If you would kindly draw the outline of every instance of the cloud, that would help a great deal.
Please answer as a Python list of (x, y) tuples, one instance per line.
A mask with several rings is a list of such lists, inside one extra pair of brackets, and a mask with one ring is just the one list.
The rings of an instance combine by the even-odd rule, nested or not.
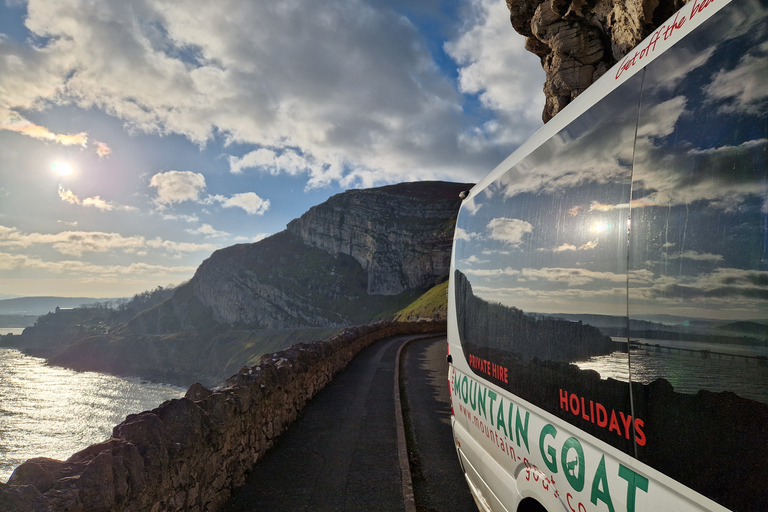
[(225, 208), (232, 208), (236, 207), (241, 208), (251, 215), (262, 215), (270, 208), (270, 201), (261, 199), (257, 194), (251, 192), (239, 193), (229, 197), (221, 195), (211, 195), (201, 202), (204, 204), (210, 204), (219, 203)]
[(506, 3), (493, 0), (472, 0), (470, 4), (474, 18), (456, 39), (445, 44), (445, 50), (459, 65), (459, 87), (462, 92), (478, 96), (481, 103), (490, 110), (499, 113), (499, 119), (493, 119), (462, 134), (461, 141), (469, 147), (479, 148), (489, 144), (520, 143), (536, 128), (541, 125), (541, 112), (545, 102), (542, 90), (545, 77), (536, 57), (525, 49), (525, 38), (510, 29), (509, 10)]
[(763, 43), (756, 52), (744, 55), (734, 69), (728, 71), (724, 70), (719, 71), (705, 90), (711, 101), (722, 100), (729, 100), (719, 108), (725, 112), (748, 112), (759, 115), (765, 112), (765, 101), (768, 97), (768, 70), (765, 55), (768, 51), (768, 43)]
[(707, 253), (701, 253), (697, 251), (692, 250), (688, 250), (677, 254), (669, 255), (668, 258), (673, 259), (678, 258), (682, 259), (686, 259), (698, 261), (703, 261), (720, 262), (724, 260), (724, 258), (722, 255)]
[(314, 159), (305, 157), (295, 150), (291, 149), (287, 149), (279, 153), (271, 149), (265, 148), (261, 148), (246, 154), (240, 158), (229, 156), (230, 168), (230, 172), (237, 174), (241, 174), (244, 169), (253, 168), (261, 169), (274, 175), (284, 173), (291, 175), (296, 175), (303, 172), (310, 172), (310, 174), (316, 174), (322, 171), (322, 166), (318, 166)]
[(100, 253), (112, 251), (119, 251), (130, 254), (135, 254), (147, 249), (161, 249), (172, 255), (200, 251), (211, 252), (219, 247), (209, 244), (200, 244), (163, 240), (159, 238), (147, 239), (141, 236), (126, 236), (116, 233), (78, 231), (66, 231), (48, 234), (36, 233), (22, 233), (18, 229), (0, 225), (0, 246), (25, 248), (35, 245), (48, 245), (59, 253), (74, 256), (81, 256), (87, 252)]
[[(480, 264), (484, 264), (489, 262), (489, 260), (483, 260), (479, 258), (475, 255), (471, 255), (470, 257), (460, 262), (465, 265)], [(488, 274), (489, 270), (482, 270), (480, 271), (476, 271), (482, 274)], [(472, 271), (466, 271), (466, 273), (472, 273)]]
[(151, 178), (150, 187), (157, 188), (157, 196), (155, 199), (155, 203), (162, 207), (176, 203), (180, 203), (186, 201), (197, 201), (202, 191), (206, 189), (205, 175), (188, 171), (176, 171), (174, 170), (156, 174)]
[(759, 318), (763, 317), (768, 297), (768, 272), (744, 269), (726, 268), (717, 268), (711, 272), (703, 273), (692, 276), (655, 276), (647, 271), (641, 274), (634, 273), (631, 281), (636, 284), (630, 287), (630, 295), (633, 301), (649, 309), (686, 315), (727, 319), (748, 318)]
[(80, 205), (86, 207), (93, 207), (102, 211), (110, 211), (117, 208), (118, 209), (132, 211), (138, 210), (134, 207), (125, 205), (117, 205), (112, 202), (108, 202), (102, 199), (98, 195), (93, 197), (86, 198), (81, 200), (73, 191), (66, 189), (61, 185), (59, 185), (58, 193), (62, 201), (75, 205)]
[[(531, 96), (520, 91), (540, 90), (544, 75), (537, 58), (523, 49), (522, 39), (511, 29), (503, 0), (479, 0), (468, 3), (459, 29), (448, 27), (444, 30), (457, 36), (446, 48), (461, 64), (459, 92), (450, 74), (442, 70), (433, 56), (436, 52), (414, 24), (390, 3), (359, 0), (293, 1), (276, 6), (269, 2), (183, 0), (171, 3), (147, 0), (134, 4), (114, 1), (100, 3), (98, 10), (85, 0), (28, 2), (25, 24), (37, 46), (0, 41), (0, 88), (10, 109), (43, 109), (52, 104), (71, 104), (84, 109), (95, 108), (123, 121), (130, 131), (160, 134), (179, 134), (202, 145), (217, 138), (274, 153), (274, 161), (263, 167), (273, 173), (306, 173), (308, 187), (321, 187), (336, 181), (345, 186), (368, 186), (376, 183), (433, 178), (464, 180), (481, 177), (540, 125), (538, 110), (544, 101), (540, 91)], [(232, 172), (242, 172), (270, 155), (264, 153), (231, 158)], [(482, 107), (471, 102), (465, 114), (463, 93), (479, 96)]]
[(186, 231), (191, 234), (201, 234), (207, 237), (220, 237), (229, 236), (230, 234), (226, 232), (214, 229), (210, 224), (204, 224), (196, 229), (187, 229)]
[(163, 276), (170, 274), (181, 274), (188, 275), (195, 272), (196, 267), (190, 266), (177, 266), (173, 267), (140, 263), (132, 263), (128, 265), (100, 265), (88, 263), (78, 260), (49, 261), (24, 255), (5, 253), (0, 253), (0, 270), (13, 270), (26, 269), (41, 270), (57, 274), (64, 273), (80, 274), (88, 276), (96, 275), (103, 276), (132, 276), (136, 275)]
[[(253, 192), (238, 193), (229, 197), (218, 194), (200, 198), (201, 193), (206, 189), (206, 182), (203, 174), (186, 171), (170, 171), (156, 174), (151, 178), (150, 187), (157, 188), (157, 196), (154, 202), (162, 208), (175, 203), (181, 203), (187, 201), (191, 201), (207, 205), (219, 203), (225, 208), (240, 208), (252, 215), (262, 215), (270, 208), (270, 201), (263, 199)], [(193, 216), (164, 215), (165, 218), (173, 220), (179, 219), (189, 221), (197, 218)]]
[(190, 223), (197, 223), (201, 219), (195, 215), (168, 214), (163, 214), (162, 217), (166, 220), (178, 220)]
[(525, 233), (531, 233), (534, 227), (528, 222), (518, 219), (501, 218), (493, 218), (487, 225), (487, 229), (490, 230), (490, 238), (501, 241), (514, 246), (520, 244)]
[(111, 148), (104, 143), (99, 141), (94, 141), (94, 143), (97, 147), (96, 151), (99, 157), (106, 157), (110, 155), (112, 152)]
[(235, 194), (222, 202), (222, 206), (226, 208), (231, 208), (236, 207), (241, 208), (251, 215), (262, 215), (270, 208), (270, 201), (261, 199), (258, 195), (252, 192)]
[(578, 247), (572, 244), (566, 243), (552, 249), (538, 248), (537, 251), (544, 252), (550, 252), (557, 253), (577, 251), (582, 251), (594, 249), (599, 244), (596, 242), (590, 241)]
[(75, 134), (56, 134), (50, 131), (49, 129), (18, 117), (18, 118), (8, 123), (0, 124), (0, 130), (6, 130), (15, 132), (46, 142), (54, 142), (66, 146), (76, 145), (86, 147), (87, 143), (87, 133), (83, 132)]
[(459, 227), (455, 228), (454, 239), (457, 240), (470, 241), (474, 238), (477, 238), (478, 235), (475, 233), (470, 233)]
[(65, 190), (61, 184), (58, 190), (59, 197), (64, 201), (70, 204), (80, 205), (81, 203), (80, 199), (70, 190)]
[(545, 290), (526, 287), (490, 287), (473, 285), (473, 290), (485, 299), (517, 307), (529, 312), (550, 313), (587, 313), (607, 315), (626, 315), (626, 287), (605, 287), (597, 289), (571, 288), (566, 288), (554, 290)]
[(103, 200), (98, 196), (89, 198), (85, 198), (82, 203), (86, 207), (90, 206), (94, 207), (103, 211), (108, 211), (113, 209), (115, 207), (111, 204)]
[(239, 236), (235, 237), (234, 242), (242, 242), (255, 243), (268, 238), (271, 234), (266, 233), (262, 233), (252, 237)]
[[(709, 205), (727, 211), (735, 211), (748, 196), (767, 197), (768, 185), (754, 171), (754, 162), (768, 151), (768, 139), (748, 140), (736, 146), (723, 146), (715, 148), (699, 149), (679, 143), (680, 150), (669, 152), (665, 147), (657, 148), (649, 141), (638, 141), (637, 160), (635, 173), (637, 188), (645, 196), (632, 202), (633, 207), (689, 204), (699, 201), (707, 201)], [(681, 169), (690, 169), (690, 172), (681, 172)]]
[(599, 211), (604, 212), (611, 211), (617, 209), (625, 209), (629, 208), (629, 204), (627, 203), (612, 205), (614, 204), (603, 204), (596, 201), (592, 201), (589, 208), (589, 211)]
[(598, 280), (614, 282), (626, 282), (626, 275), (609, 272), (592, 271), (579, 268), (544, 268), (538, 269), (526, 268), (521, 271), (521, 277), (528, 278), (541, 279), (546, 281), (564, 283), (570, 287), (579, 286), (583, 286)]
[[(72, 134), (59, 134), (52, 132), (49, 128), (31, 122), (23, 117), (15, 111), (4, 106), (0, 105), (0, 130), (5, 130), (14, 132), (45, 142), (50, 142), (59, 144), (65, 146), (79, 146), (85, 148), (88, 146), (88, 136), (87, 132), (83, 132)], [(92, 142), (96, 147), (97, 154), (101, 157), (107, 156), (111, 153), (111, 149), (104, 143), (97, 141)], [(2, 47), (2, 41), (0, 41), (0, 50)], [(0, 64), (0, 71), (4, 67)], [(0, 87), (2, 84), (2, 79), (0, 79)]]

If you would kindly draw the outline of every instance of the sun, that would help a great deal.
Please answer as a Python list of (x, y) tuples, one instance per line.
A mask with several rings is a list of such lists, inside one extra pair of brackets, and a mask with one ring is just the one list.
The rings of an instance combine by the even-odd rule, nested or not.
[(53, 162), (51, 165), (51, 169), (56, 173), (61, 176), (67, 176), (73, 173), (73, 169), (71, 165), (65, 162)]

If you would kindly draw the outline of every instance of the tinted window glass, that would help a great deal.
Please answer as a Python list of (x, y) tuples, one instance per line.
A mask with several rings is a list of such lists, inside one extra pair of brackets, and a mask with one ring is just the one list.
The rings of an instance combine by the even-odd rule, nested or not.
[(629, 296), (632, 375), (637, 416), (644, 418), (647, 444), (638, 448), (641, 460), (734, 510), (768, 510), (768, 345), (768, 274), (766, 267), (766, 240), (768, 132), (768, 13), (765, 2), (734, 2), (646, 69), (633, 178)]
[(635, 76), (509, 170), (480, 194), (465, 202), (457, 224), (454, 281), (460, 337), (470, 367), (477, 374), (623, 450), (632, 451), (632, 425), (628, 381), (603, 380), (596, 372), (578, 368), (593, 357), (603, 356), (623, 361), (625, 378), (629, 370), (626, 359), (626, 310), (627, 222), (629, 207), (632, 153), (642, 76)]

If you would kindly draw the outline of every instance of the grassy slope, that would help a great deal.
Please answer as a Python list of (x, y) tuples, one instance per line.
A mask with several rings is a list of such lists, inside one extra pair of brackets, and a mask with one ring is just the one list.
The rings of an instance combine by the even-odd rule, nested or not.
[(437, 285), (426, 292), (408, 306), (397, 313), (394, 318), (397, 321), (413, 321), (426, 318), (431, 319), (445, 319), (447, 310), (447, 300), (448, 280)]

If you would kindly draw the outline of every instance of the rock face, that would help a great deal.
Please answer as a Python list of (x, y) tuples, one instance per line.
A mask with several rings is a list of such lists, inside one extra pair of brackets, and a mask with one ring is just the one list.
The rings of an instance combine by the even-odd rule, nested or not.
[(237, 245), (217, 251), (200, 266), (192, 280), (179, 288), (171, 299), (130, 321), (129, 328), (135, 333), (166, 333), (184, 330), (202, 330), (224, 326), (240, 328), (276, 329), (357, 325), (367, 323), (386, 311), (396, 312), (410, 302), (408, 294), (422, 293), (434, 285), (439, 278), (448, 274), (454, 225), (460, 203), (459, 192), (472, 188), (470, 184), (435, 182), (416, 182), (362, 190), (351, 190), (335, 196), (290, 223), (287, 230), (254, 244)]
[(526, 37), (526, 49), (539, 56), (547, 76), (544, 88), (546, 103), (542, 117), (546, 123), (626, 54), (689, 0), (506, 0), (511, 14), (511, 22), (515, 30)]
[(367, 294), (396, 295), (406, 290), (434, 284), (436, 278), (448, 274), (455, 217), (460, 203), (458, 193), (471, 187), (467, 184), (452, 184), (436, 182), (424, 182), (390, 186), (375, 189), (353, 190), (335, 196), (288, 224), (288, 231), (301, 237), (305, 244), (319, 248), (333, 255), (345, 254), (353, 257), (368, 275)]

